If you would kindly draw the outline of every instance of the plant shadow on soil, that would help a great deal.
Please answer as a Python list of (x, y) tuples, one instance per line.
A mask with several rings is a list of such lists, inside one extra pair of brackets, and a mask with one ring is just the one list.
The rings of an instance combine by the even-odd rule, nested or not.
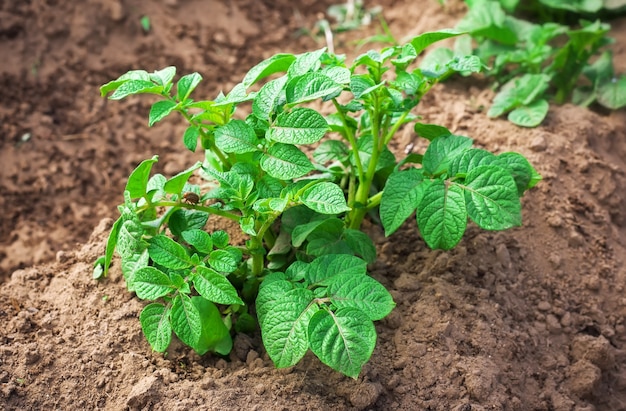
[[(410, 221), (388, 239), (375, 224), (365, 227), (377, 244), (379, 259), (371, 268), (372, 275), (390, 289), (398, 306), (389, 317), (377, 324), (379, 339), (374, 354), (357, 381), (342, 377), (309, 355), (295, 367), (276, 371), (262, 348), (259, 336), (237, 335), (231, 357), (199, 356), (175, 342), (165, 356), (151, 352), (136, 319), (143, 305), (126, 290), (117, 264), (107, 280), (97, 283), (91, 279), (92, 262), (100, 255), (127, 176), (140, 160), (159, 153), (158, 171), (171, 176), (196, 160), (181, 148), (182, 122), (168, 121), (148, 131), (146, 117), (150, 102), (142, 97), (111, 105), (98, 96), (98, 86), (132, 68), (156, 69), (175, 64), (181, 72), (199, 71), (205, 78), (197, 95), (212, 96), (235, 85), (247, 68), (279, 51), (299, 52), (321, 47), (312, 37), (293, 35), (299, 28), (310, 27), (332, 1), (273, 2), (149, 1), (94, 0), (89, 2), (62, 4), (50, 1), (0, 3), (0, 53), (6, 61), (0, 69), (1, 190), (0, 205), (5, 211), (0, 234), (0, 409), (211, 409), (292, 410), (296, 409), (465, 410), (626, 410), (626, 314), (624, 252), (626, 233), (626, 116), (624, 111), (600, 114), (568, 105), (552, 109), (543, 127), (522, 130), (502, 120), (489, 120), (483, 110), (494, 94), (474, 79), (458, 79), (436, 87), (418, 107), (426, 122), (440, 124), (475, 139), (476, 144), (495, 152), (518, 151), (528, 157), (545, 179), (524, 197), (524, 227), (502, 232), (486, 232), (470, 226), (460, 245), (450, 252), (428, 251)], [(445, 11), (436, 2), (380, 1), (392, 30), (400, 37), (453, 26), (465, 10), (459, 1), (449, 1)], [(349, 39), (375, 31), (371, 28), (337, 37), (337, 49), (355, 53)], [(413, 132), (402, 131), (393, 149), (403, 152), (416, 140)], [(616, 66), (626, 67), (626, 53), (616, 46)], [(139, 21), (148, 14), (152, 29), (144, 34)], [(616, 38), (625, 38), (625, 25), (618, 20)]]

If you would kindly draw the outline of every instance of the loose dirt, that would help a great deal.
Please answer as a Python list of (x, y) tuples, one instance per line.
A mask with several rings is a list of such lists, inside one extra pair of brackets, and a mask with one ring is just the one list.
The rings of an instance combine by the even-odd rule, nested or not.
[[(522, 130), (501, 119), (487, 119), (484, 109), (494, 94), (477, 79), (456, 79), (436, 87), (418, 107), (426, 122), (439, 123), (495, 152), (519, 151), (528, 157), (545, 179), (524, 197), (524, 227), (502, 232), (485, 232), (471, 225), (460, 245), (450, 252), (428, 250), (410, 222), (388, 239), (375, 224), (365, 228), (376, 241), (379, 257), (371, 273), (391, 290), (398, 307), (376, 327), (380, 336), (373, 356), (357, 381), (331, 371), (310, 354), (294, 368), (275, 370), (257, 336), (237, 335), (231, 357), (199, 356), (175, 342), (165, 355), (152, 353), (136, 320), (143, 304), (125, 290), (118, 263), (104, 282), (91, 280), (92, 263), (101, 253), (128, 175), (138, 162), (155, 154), (160, 155), (157, 171), (171, 176), (196, 160), (198, 156), (184, 151), (180, 142), (184, 125), (175, 119), (148, 130), (146, 118), (150, 99), (135, 96), (122, 103), (100, 99), (97, 87), (131, 68), (156, 69), (175, 64), (181, 74), (198, 70), (205, 79), (197, 93), (209, 97), (236, 84), (249, 67), (278, 51), (299, 52), (323, 47), (323, 39), (305, 33), (333, 1), (297, 1), (91, 0), (83, 2), (32, 1), (0, 2), (0, 87), (0, 205), (5, 212), (0, 227), (0, 408), (10, 410), (46, 409), (265, 410), (517, 410), (594, 411), (626, 409), (626, 252), (626, 112), (592, 111), (568, 105), (552, 108), (543, 127)], [(400, 38), (455, 25), (465, 10), (461, 2), (450, 0), (444, 9), (434, 1), (379, 1), (393, 33)], [(353, 39), (376, 32), (374, 26), (336, 36), (336, 50), (354, 55)], [(396, 151), (418, 143), (410, 129), (400, 134)], [(615, 46), (617, 69), (626, 70), (625, 44), (620, 40)], [(615, 38), (626, 39), (625, 20), (614, 21)], [(144, 32), (139, 22), (142, 16), (150, 17), (151, 31)]]

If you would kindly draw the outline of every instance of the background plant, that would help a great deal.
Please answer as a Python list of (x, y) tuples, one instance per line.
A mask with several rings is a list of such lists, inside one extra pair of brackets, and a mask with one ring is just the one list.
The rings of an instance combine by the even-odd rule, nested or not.
[(533, 12), (541, 18), (563, 20), (566, 12), (580, 12), (591, 18), (603, 5), (602, 0), (592, 1), (564, 2), (545, 0), (534, 2), (523, 2), (507, 0), (468, 0), (469, 12), (459, 23), (456, 29), (468, 32), (476, 43), (475, 49), (469, 37), (460, 38), (456, 43), (454, 52), (448, 49), (437, 50), (429, 60), (446, 61), (456, 53), (476, 55), (490, 67), (485, 73), (494, 79), (494, 86), (498, 91), (488, 112), (490, 117), (497, 117), (507, 113), (510, 121), (520, 126), (533, 127), (539, 125), (547, 115), (550, 100), (560, 104), (570, 101), (576, 104), (586, 106), (596, 101), (607, 108), (614, 109), (626, 106), (626, 76), (617, 77), (614, 71), (611, 53), (605, 49), (613, 41), (607, 36), (610, 26), (596, 18), (595, 21), (581, 20), (576, 28), (550, 21), (543, 23), (535, 23), (515, 17), (510, 13), (523, 6), (526, 13)]
[[(376, 259), (376, 250), (370, 238), (358, 229), (368, 214), (380, 220), (388, 236), (414, 213), (423, 238), (431, 248), (450, 249), (460, 241), (469, 219), (487, 230), (501, 230), (522, 224), (519, 197), (541, 179), (525, 158), (517, 153), (494, 154), (473, 147), (471, 138), (455, 135), (442, 126), (421, 123), (412, 111), (435, 83), (455, 72), (477, 72), (482, 66), (477, 56), (459, 56), (431, 69), (413, 67), (417, 57), (429, 44), (461, 34), (453, 29), (419, 35), (408, 43), (362, 54), (351, 64), (324, 49), (298, 55), (279, 53), (253, 67), (233, 90), (212, 100), (193, 101), (190, 96), (201, 80), (199, 73), (187, 74), (174, 83), (175, 68), (171, 67), (152, 73), (136, 69), (101, 87), (102, 94), (118, 100), (134, 94), (152, 94), (160, 97), (149, 110), (150, 127), (176, 111), (190, 123), (183, 136), (184, 145), (193, 152), (201, 145), (203, 159), (171, 178), (151, 173), (158, 156), (144, 161), (129, 176), (119, 217), (112, 228), (105, 254), (96, 264), (95, 277), (106, 276), (115, 249), (121, 257), (122, 271), (129, 289), (150, 302), (139, 315), (143, 330), (154, 351), (166, 351), (173, 334), (200, 354), (211, 351), (226, 355), (232, 347), (231, 331), (252, 332), (259, 325), (265, 348), (278, 368), (296, 364), (310, 348), (324, 363), (349, 376), (356, 377), (374, 349), (376, 337), (373, 321), (383, 318), (395, 307), (390, 293), (367, 273), (367, 265)], [(388, 147), (398, 130), (409, 123), (429, 144), (424, 153), (412, 153), (399, 161)], [(208, 217), (234, 220), (248, 237), (244, 244), (232, 243), (226, 231), (205, 232)], [(236, 113), (239, 106), (248, 110), (244, 120)], [(324, 115), (309, 106), (314, 101), (323, 108)], [(312, 145), (309, 156), (300, 147)]]

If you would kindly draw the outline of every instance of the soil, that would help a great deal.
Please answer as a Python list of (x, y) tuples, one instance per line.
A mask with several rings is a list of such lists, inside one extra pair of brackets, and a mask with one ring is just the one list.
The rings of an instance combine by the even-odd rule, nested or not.
[[(156, 69), (175, 64), (181, 73), (200, 72), (205, 79), (197, 93), (209, 97), (236, 84), (250, 66), (279, 51), (300, 52), (324, 46), (323, 39), (306, 34), (334, 0), (307, 1), (93, 0), (82, 2), (32, 1), (0, 2), (0, 87), (0, 206), (5, 212), (0, 224), (0, 408), (8, 410), (52, 409), (371, 410), (534, 410), (579, 411), (626, 410), (626, 207), (626, 113), (587, 109), (571, 106), (553, 107), (545, 123), (537, 129), (520, 129), (501, 119), (488, 119), (483, 109), (494, 94), (477, 79), (455, 79), (436, 87), (417, 108), (425, 120), (475, 138), (476, 144), (496, 152), (517, 151), (527, 156), (545, 179), (523, 198), (524, 227), (502, 232), (485, 232), (471, 225), (460, 245), (450, 252), (429, 251), (410, 222), (388, 239), (376, 224), (365, 227), (376, 242), (380, 259), (371, 267), (371, 274), (391, 290), (398, 307), (377, 326), (379, 337), (374, 354), (357, 381), (331, 371), (310, 354), (292, 369), (275, 370), (257, 336), (237, 335), (231, 357), (199, 356), (175, 342), (165, 355), (152, 353), (136, 320), (143, 304), (127, 292), (117, 263), (105, 281), (91, 279), (92, 263), (102, 252), (127, 176), (140, 160), (159, 154), (158, 171), (171, 176), (196, 161), (197, 156), (181, 148), (182, 122), (170, 119), (149, 130), (147, 126), (149, 98), (135, 97), (120, 103), (101, 99), (97, 87), (132, 68)], [(443, 9), (436, 1), (382, 1), (383, 13), (394, 34), (400, 38), (454, 25), (465, 11), (461, 1), (449, 0)], [(617, 70), (626, 71), (626, 19), (613, 21)], [(376, 25), (336, 36), (336, 50), (354, 55), (353, 39), (376, 33)], [(416, 138), (409, 129), (400, 134), (396, 150), (404, 150)], [(144, 33), (139, 21), (149, 15), (151, 30)]]

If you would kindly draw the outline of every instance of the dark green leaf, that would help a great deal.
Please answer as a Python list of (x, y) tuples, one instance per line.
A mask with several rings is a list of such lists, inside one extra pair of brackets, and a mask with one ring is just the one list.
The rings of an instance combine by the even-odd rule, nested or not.
[(362, 311), (349, 307), (343, 307), (333, 313), (326, 310), (319, 310), (309, 320), (308, 332), (310, 348), (323, 363), (340, 372), (353, 378), (357, 378), (363, 365), (369, 360), (376, 344), (376, 331), (374, 325)]
[(356, 275), (344, 274), (335, 276), (330, 279), (327, 292), (332, 304), (337, 308), (346, 307), (351, 307), (361, 310), (370, 320), (374, 321), (379, 320), (387, 316), (395, 306), (392, 296), (381, 283), (366, 275)]
[(164, 352), (170, 344), (172, 335), (172, 328), (169, 316), (170, 310), (161, 304), (155, 303), (145, 306), (139, 317), (143, 332), (151, 346), (152, 349), (157, 352)]
[(465, 231), (467, 223), (467, 213), (463, 191), (459, 186), (449, 184), (441, 180), (434, 180), (426, 189), (417, 210), (417, 220), (420, 231), (429, 248), (447, 250), (453, 248), (461, 239)]
[(304, 205), (317, 212), (323, 214), (338, 214), (350, 210), (346, 203), (346, 202), (343, 192), (340, 187), (333, 183), (327, 182), (321, 182), (312, 186), (303, 192), (300, 199)]
[(435, 138), (440, 137), (451, 135), (451, 132), (445, 127), (434, 124), (415, 123), (414, 130), (419, 136), (425, 138), (430, 141), (434, 140)]
[(371, 239), (368, 235), (361, 231), (353, 229), (345, 229), (343, 233), (343, 239), (352, 250), (357, 255), (364, 259), (368, 263), (374, 263), (376, 259), (376, 249)]
[(149, 266), (138, 269), (134, 274), (133, 283), (134, 289), (138, 297), (142, 299), (155, 300), (168, 294), (174, 290), (174, 285), (167, 275), (154, 267)]
[(183, 143), (190, 151), (195, 152), (197, 145), (198, 138), (200, 133), (198, 128), (194, 126), (189, 126), (186, 130), (183, 136)]
[(195, 295), (191, 300), (200, 314), (202, 332), (197, 344), (193, 348), (199, 355), (203, 355), (209, 351), (213, 351), (226, 356), (232, 349), (232, 339), (229, 330), (224, 323), (222, 316), (218, 308), (212, 303), (204, 298)]
[(279, 53), (259, 63), (247, 72), (242, 82), (246, 89), (258, 81), (272, 74), (282, 72), (286, 72), (289, 67), (294, 61), (297, 58), (292, 54)]
[(473, 140), (467, 137), (454, 135), (448, 135), (434, 139), (428, 147), (424, 155), (422, 164), (425, 172), (432, 175), (438, 174), (446, 170), (453, 158), (471, 147)]
[(173, 330), (182, 342), (191, 347), (197, 347), (202, 333), (202, 321), (198, 309), (193, 303), (190, 297), (184, 294), (179, 294), (174, 298), (171, 310), (171, 322)]
[(216, 270), (221, 272), (230, 273), (237, 269), (241, 260), (241, 254), (237, 254), (230, 249), (229, 250), (223, 249), (215, 250), (210, 253), (210, 257), (209, 262), (210, 266)]
[(256, 151), (258, 150), (257, 146), (258, 142), (254, 129), (243, 120), (232, 120), (231, 122), (215, 130), (215, 142), (218, 148), (227, 153), (233, 153), (242, 154)]
[(245, 305), (238, 295), (237, 291), (226, 277), (211, 269), (203, 266), (197, 266), (197, 275), (193, 278), (194, 285), (199, 294), (208, 300), (218, 304), (229, 305), (234, 304)]
[(380, 207), (380, 215), (382, 224), (385, 230), (385, 235), (388, 236), (395, 232), (410, 215), (414, 212), (421, 200), (427, 185), (423, 183), (424, 179), (422, 171), (412, 168), (407, 170), (395, 172), (390, 175), (385, 186), (381, 200)]
[(331, 277), (339, 275), (365, 275), (367, 271), (367, 262), (360, 258), (351, 255), (343, 254), (330, 254), (318, 257), (309, 264), (305, 276), (306, 281), (310, 284), (316, 284), (324, 282)]
[(182, 237), (185, 241), (196, 249), (199, 253), (207, 254), (211, 252), (213, 247), (212, 240), (211, 236), (205, 231), (200, 229), (190, 229), (182, 232)]
[(149, 243), (148, 250), (150, 257), (153, 260), (158, 264), (171, 269), (184, 269), (190, 267), (192, 264), (191, 260), (184, 247), (170, 238), (164, 235), (157, 235), (148, 240)]
[(142, 161), (133, 171), (129, 177), (126, 185), (125, 190), (129, 192), (131, 198), (138, 198), (146, 196), (146, 189), (153, 164), (158, 161), (158, 156), (155, 155), (150, 159)]
[(626, 106), (626, 76), (623, 76), (618, 79), (614, 78), (609, 79), (598, 86), (597, 92), (597, 99), (600, 104), (610, 109), (616, 110), (625, 106)]
[(307, 156), (295, 146), (290, 144), (276, 143), (269, 149), (267, 153), (262, 155), (260, 162), (261, 168), (271, 176), (283, 180), (287, 180), (301, 177), (314, 169), (314, 168)]
[(269, 135), (272, 140), (282, 143), (291, 144), (311, 144), (320, 140), (325, 134), (329, 128), (328, 124), (321, 114), (312, 109), (306, 108), (294, 108), (293, 110), (281, 113), (277, 118), (275, 123), (269, 130)]
[(284, 93), (284, 87), (287, 81), (287, 77), (280, 77), (280, 78), (272, 80), (265, 84), (259, 91), (255, 97), (252, 106), (253, 114), (261, 119), (269, 121), (271, 117), (276, 111), (281, 97)]
[(202, 162), (196, 162), (193, 166), (171, 178), (171, 179), (166, 182), (163, 188), (166, 193), (175, 194), (181, 194), (190, 177), (191, 177), (194, 172), (202, 166)]

